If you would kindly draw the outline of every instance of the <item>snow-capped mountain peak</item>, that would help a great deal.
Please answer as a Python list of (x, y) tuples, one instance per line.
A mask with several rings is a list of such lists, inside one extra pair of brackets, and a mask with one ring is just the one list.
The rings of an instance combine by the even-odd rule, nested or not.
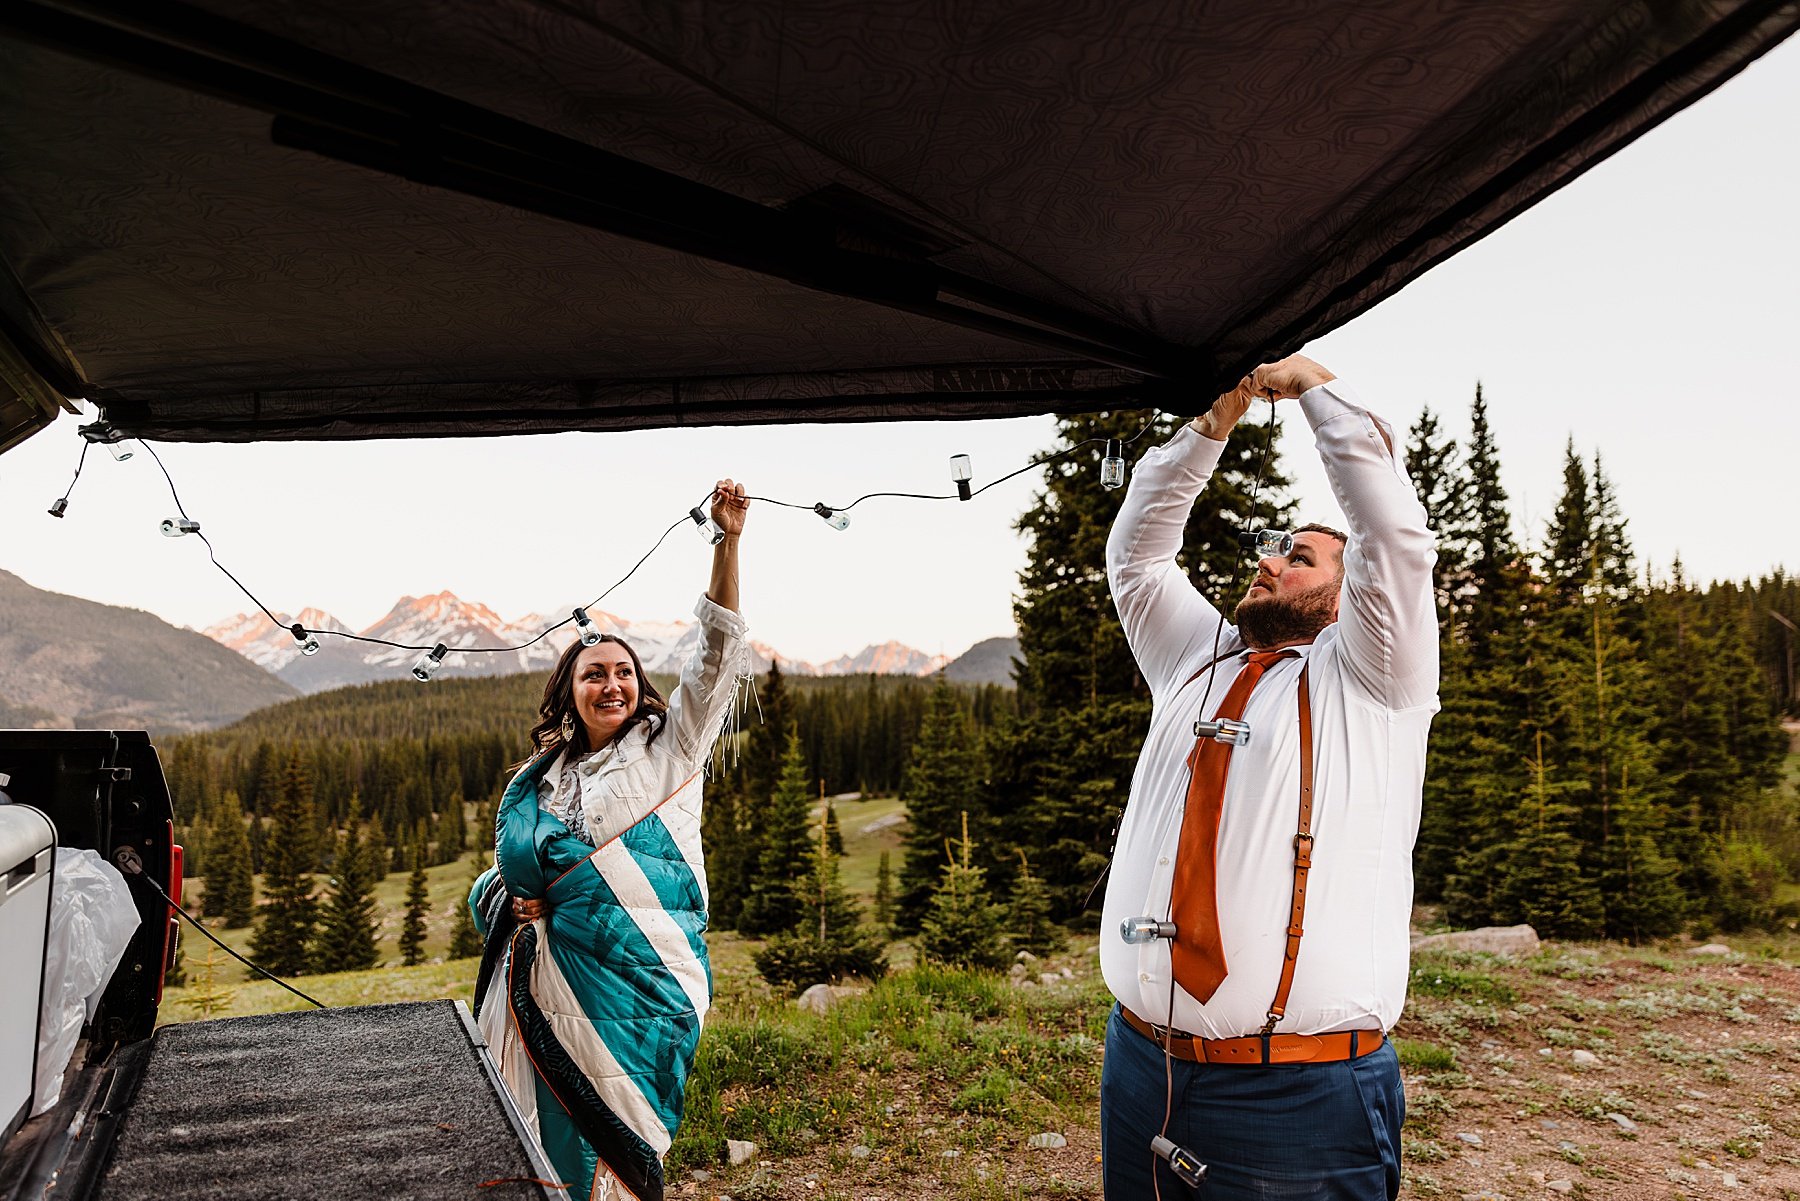
[[(259, 613), (237, 615), (200, 631), (306, 692), (398, 677), (417, 659), (418, 649), (442, 642), (450, 648), (493, 652), (449, 657), (442, 674), (494, 675), (547, 670), (578, 635), (572, 620), (538, 640), (540, 633), (565, 617), (534, 613), (510, 622), (484, 604), (466, 602), (447, 590), (430, 595), (401, 597), (380, 620), (356, 634), (401, 645), (392, 647), (327, 638), (319, 655), (302, 657), (290, 632)], [(761, 642), (751, 642), (753, 670), (764, 672), (779, 657), (783, 671), (794, 675), (889, 674), (928, 675), (949, 662), (893, 640), (820, 664), (794, 659)], [(698, 627), (692, 621), (634, 621), (591, 608), (587, 615), (603, 633), (614, 633), (628, 641), (650, 672), (676, 673), (698, 643)], [(329, 614), (309, 607), (294, 618), (310, 630), (353, 632)], [(553, 607), (546, 613), (568, 615), (574, 605)]]

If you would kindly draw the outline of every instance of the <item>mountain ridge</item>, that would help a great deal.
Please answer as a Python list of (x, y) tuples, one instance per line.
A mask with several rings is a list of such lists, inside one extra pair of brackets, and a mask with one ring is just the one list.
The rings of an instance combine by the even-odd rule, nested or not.
[[(482, 652), (448, 657), (443, 674), (495, 675), (548, 670), (577, 634), (572, 622), (546, 633), (555, 620), (537, 612), (510, 622), (488, 607), (444, 591), (424, 596), (403, 596), (375, 624), (356, 632), (330, 614), (315, 608), (302, 609), (297, 616), (277, 615), (285, 623), (299, 622), (310, 631), (333, 631), (405, 645), (401, 648), (325, 637), (318, 653), (305, 657), (289, 630), (260, 613), (238, 613), (198, 632), (250, 660), (304, 694), (391, 678), (408, 670), (423, 648), (441, 642), (452, 649)], [(750, 643), (754, 671), (763, 672), (778, 658), (784, 672), (802, 677), (862, 674), (927, 675), (955, 666), (953, 657), (929, 654), (892, 639), (818, 664), (779, 653), (776, 648), (754, 640)], [(676, 673), (698, 641), (698, 627), (691, 621), (634, 621), (592, 608), (587, 613), (598, 629), (624, 638), (637, 651), (648, 671)], [(989, 655), (979, 667), (955, 675), (970, 682), (1011, 683), (1010, 660), (1000, 670)], [(1016, 639), (989, 639), (975, 645), (984, 648), (998, 640), (1016, 649)], [(550, 611), (570, 613), (572, 605)]]
[(298, 690), (200, 633), (173, 626), (145, 610), (116, 606), (36, 588), (16, 575), (0, 569), (0, 724), (45, 728), (147, 728), (154, 733), (199, 730), (223, 724), (252, 711), (299, 695)]

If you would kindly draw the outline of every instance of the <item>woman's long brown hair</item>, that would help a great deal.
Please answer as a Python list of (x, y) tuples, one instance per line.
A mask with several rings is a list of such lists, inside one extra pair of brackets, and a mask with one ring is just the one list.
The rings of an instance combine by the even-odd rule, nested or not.
[[(539, 708), (540, 721), (530, 731), (534, 758), (537, 754), (568, 749), (577, 757), (599, 748), (589, 746), (587, 730), (575, 709), (572, 687), (576, 661), (585, 646), (578, 638), (562, 653), (547, 680)], [(612, 738), (615, 742), (634, 726), (654, 716), (661, 718), (667, 711), (667, 702), (650, 680), (635, 649), (622, 638), (609, 633), (601, 635), (600, 642), (611, 642), (623, 648), (631, 659), (638, 683), (639, 695), (637, 707)], [(573, 736), (565, 747), (562, 724), (565, 715), (573, 722)], [(662, 734), (663, 722), (653, 724), (647, 739), (652, 743)]]

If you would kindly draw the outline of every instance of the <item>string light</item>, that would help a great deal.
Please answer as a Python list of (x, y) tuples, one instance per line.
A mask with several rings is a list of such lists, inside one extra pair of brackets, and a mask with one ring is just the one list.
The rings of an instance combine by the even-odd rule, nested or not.
[(1294, 543), (1293, 535), (1285, 531), (1264, 528), (1251, 531), (1242, 531), (1237, 535), (1240, 548), (1253, 551), (1255, 558), (1284, 557), (1291, 553)]
[(416, 660), (411, 669), (413, 677), (421, 682), (429, 682), (440, 668), (449, 648), (443, 643), (439, 642), (434, 647), (423, 654)]
[(134, 451), (122, 445), (126, 436), (109, 422), (100, 420), (78, 428), (78, 432), (90, 443), (99, 443), (105, 446), (115, 460), (121, 462), (127, 461), (133, 457)]
[(602, 637), (601, 633), (589, 617), (584, 608), (576, 607), (572, 612), (582, 644), (586, 646), (592, 646), (598, 644)]
[(1106, 445), (1106, 451), (1101, 464), (1100, 480), (1102, 488), (1108, 490), (1115, 490), (1125, 484), (1126, 465), (1118, 440), (1108, 439)]
[(697, 527), (701, 537), (710, 545), (717, 545), (724, 539), (723, 529), (708, 516), (701, 506), (697, 505), (689, 511), (689, 517)]
[(970, 457), (966, 454), (952, 455), (950, 462), (951, 477), (956, 486), (958, 499), (962, 501), (970, 500), (973, 494), (971, 490), (972, 466)]
[[(972, 462), (967, 454), (952, 455), (951, 470), (957, 489), (955, 495), (894, 492), (869, 493), (838, 507), (819, 502), (807, 505), (749, 494), (741, 498), (788, 508), (812, 510), (837, 531), (849, 528), (848, 510), (865, 500), (884, 498), (931, 500), (969, 500), (1026, 472), (1049, 465), (1093, 445), (1104, 443), (1107, 453), (1102, 465), (1102, 486), (1113, 487), (1107, 480), (1124, 476), (1122, 449), (1145, 435), (1155, 424), (1154, 414), (1134, 434), (1122, 440), (1094, 437), (1028, 461), (1025, 465), (978, 488), (972, 487)], [(691, 521), (710, 546), (724, 541), (724, 530), (706, 513), (704, 501), (670, 524), (629, 570), (591, 602), (518, 645), (456, 648), (457, 654), (505, 654), (527, 649), (574, 621), (584, 645), (593, 645), (602, 637), (586, 612), (631, 578), (682, 522)], [(404, 650), (424, 651), (410, 669), (415, 678), (425, 683), (434, 677), (451, 649), (441, 641), (429, 647), (337, 630), (308, 631), (301, 623), (286, 625), (304, 656), (315, 655), (320, 649), (319, 634)], [(201, 531), (200, 523), (188, 516), (166, 465), (151, 444), (143, 443), (166, 480), (180, 517), (165, 519), (160, 526), (166, 537), (198, 536), (206, 546), (210, 561), (277, 627), (286, 624), (218, 560), (211, 543)], [(131, 452), (117, 453), (117, 445), (125, 436), (109, 423), (102, 421), (79, 428), (86, 440), (69, 491), (79, 477), (89, 444), (107, 445), (122, 462)], [(51, 505), (49, 513), (60, 518), (66, 512), (68, 492)]]

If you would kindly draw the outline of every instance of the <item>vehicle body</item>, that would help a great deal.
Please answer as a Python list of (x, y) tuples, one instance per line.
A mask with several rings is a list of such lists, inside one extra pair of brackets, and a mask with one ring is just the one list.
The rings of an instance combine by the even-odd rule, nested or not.
[[(484, 1197), (561, 1197), (546, 1162), (500, 1086), (482, 1040), (460, 1002), (354, 1007), (157, 1027), (164, 975), (176, 952), (178, 921), (167, 897), (180, 898), (181, 848), (174, 842), (172, 805), (154, 745), (143, 731), (0, 731), (0, 766), (14, 804), (0, 807), (0, 846), (20, 846), (9, 831), (51, 828), (57, 845), (93, 849), (121, 868), (141, 920), (68, 1065), (61, 1097), (49, 1111), (23, 1122), (21, 1110), (0, 1115), (7, 1136), (0, 1148), (0, 1201), (217, 1195), (222, 1180), (231, 1196), (301, 1197), (363, 1179), (374, 1194), (465, 1198), (486, 1179), (513, 1182), (483, 1190)], [(34, 943), (0, 941), (13, 958), (0, 963), (8, 1033), (16, 1034), (38, 992), (44, 963), (22, 960)], [(48, 906), (45, 847), (28, 843), (19, 862), (2, 864), (10, 895), (40, 889)], [(4, 919), (15, 933), (44, 919), (15, 911), (9, 900)]]

